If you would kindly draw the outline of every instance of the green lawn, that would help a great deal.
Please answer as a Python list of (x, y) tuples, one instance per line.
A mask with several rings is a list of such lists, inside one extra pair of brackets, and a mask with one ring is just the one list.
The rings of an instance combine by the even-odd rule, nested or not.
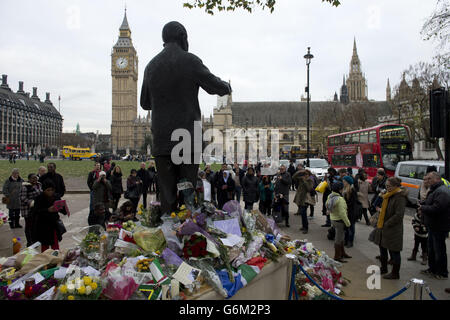
[[(77, 161), (63, 160), (46, 160), (43, 165), (38, 161), (33, 160), (16, 160), (16, 163), (11, 163), (7, 160), (0, 160), (0, 182), (5, 180), (10, 176), (12, 168), (18, 168), (21, 177), (26, 180), (29, 173), (37, 173), (39, 167), (42, 165), (46, 167), (49, 162), (53, 162), (56, 163), (56, 171), (65, 177), (86, 177), (87, 173), (94, 168), (94, 162), (90, 160)], [(134, 161), (113, 161), (121, 167), (124, 176), (128, 176), (131, 169), (139, 169), (140, 165), (140, 162)], [(214, 164), (211, 166), (214, 171), (220, 170), (221, 164)], [(199, 167), (203, 168), (204, 164)]]

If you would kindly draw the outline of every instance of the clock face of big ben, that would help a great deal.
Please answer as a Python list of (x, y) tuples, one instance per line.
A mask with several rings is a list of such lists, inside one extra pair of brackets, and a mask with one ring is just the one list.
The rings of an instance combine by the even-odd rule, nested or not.
[(128, 63), (128, 62), (127, 58), (123, 57), (119, 57), (116, 61), (116, 65), (119, 69), (123, 69), (123, 68), (127, 67)]

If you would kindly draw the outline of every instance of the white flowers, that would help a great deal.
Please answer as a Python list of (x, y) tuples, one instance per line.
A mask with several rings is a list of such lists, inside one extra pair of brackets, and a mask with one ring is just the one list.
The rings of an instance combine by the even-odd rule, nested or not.
[(75, 288), (76, 289), (74, 284), (73, 283), (69, 283), (67, 286), (67, 292), (70, 293), (70, 294), (75, 292)]

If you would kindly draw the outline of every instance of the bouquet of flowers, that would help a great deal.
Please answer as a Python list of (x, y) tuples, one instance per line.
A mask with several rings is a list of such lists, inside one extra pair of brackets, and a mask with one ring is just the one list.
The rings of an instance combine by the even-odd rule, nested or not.
[(58, 282), (55, 278), (51, 277), (38, 283), (33, 284), (28, 286), (26, 284), (23, 290), (12, 290), (8, 289), (8, 286), (0, 286), (0, 300), (32, 300), (36, 298), (51, 288), (57, 286)]
[(136, 270), (139, 272), (150, 272), (150, 265), (153, 261), (155, 259), (151, 258), (140, 259), (136, 264)]
[(201, 235), (197, 234), (192, 234), (189, 238), (185, 239), (184, 244), (183, 251), (183, 255), (185, 259), (194, 258), (200, 258), (198, 259), (209, 257), (209, 253), (207, 250), (207, 241), (205, 237)]
[(100, 237), (98, 234), (94, 233), (90, 232), (92, 233), (88, 233), (81, 243), (81, 247), (84, 253), (88, 253), (87, 254), (98, 251), (100, 248)]
[(127, 221), (122, 224), (122, 228), (128, 231), (132, 231), (136, 228), (136, 224), (131, 220), (129, 221)]
[(140, 210), (137, 212), (139, 219), (141, 222), (142, 226), (149, 227), (155, 227), (159, 226), (162, 222), (161, 217), (162, 213), (161, 212), (161, 204), (158, 202), (151, 202), (148, 208), (146, 209), (145, 210), (141, 204)]
[(100, 279), (97, 277), (84, 276), (82, 277), (69, 277), (58, 289), (58, 299), (63, 300), (97, 300), (101, 293), (102, 289), (100, 283)]

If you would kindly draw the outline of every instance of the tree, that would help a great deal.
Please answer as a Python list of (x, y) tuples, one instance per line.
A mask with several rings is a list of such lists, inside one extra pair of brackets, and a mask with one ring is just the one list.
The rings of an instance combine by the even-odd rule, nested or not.
[(447, 58), (448, 56), (448, 50), (445, 50), (445, 48), (450, 42), (450, 0), (437, 0), (436, 7), (434, 11), (430, 17), (426, 20), (422, 28), (421, 33), (424, 38), (424, 40), (428, 40), (432, 39), (439, 42), (438, 48), (443, 49), (447, 52)]
[[(205, 12), (212, 15), (214, 14), (214, 9), (217, 9), (219, 11), (233, 11), (236, 9), (242, 9), (246, 10), (251, 13), (255, 7), (260, 7), (264, 10), (266, 8), (272, 13), (274, 10), (276, 4), (276, 0), (191, 0), (183, 4), (183, 6), (190, 9), (195, 8), (204, 8)], [(336, 7), (342, 3), (338, 0), (322, 0), (322, 2), (327, 2)]]
[(408, 125), (411, 130), (413, 141), (420, 140), (424, 141), (433, 145), (439, 158), (443, 160), (443, 155), (439, 143), (439, 139), (431, 137), (429, 114), (429, 90), (438, 87), (445, 87), (448, 91), (450, 82), (450, 76), (443, 61), (443, 56), (439, 55), (434, 57), (431, 63), (421, 62), (410, 66), (404, 73), (404, 82), (394, 88), (395, 95), (392, 101), (393, 105), (398, 108), (398, 113), (405, 116), (402, 122)]

